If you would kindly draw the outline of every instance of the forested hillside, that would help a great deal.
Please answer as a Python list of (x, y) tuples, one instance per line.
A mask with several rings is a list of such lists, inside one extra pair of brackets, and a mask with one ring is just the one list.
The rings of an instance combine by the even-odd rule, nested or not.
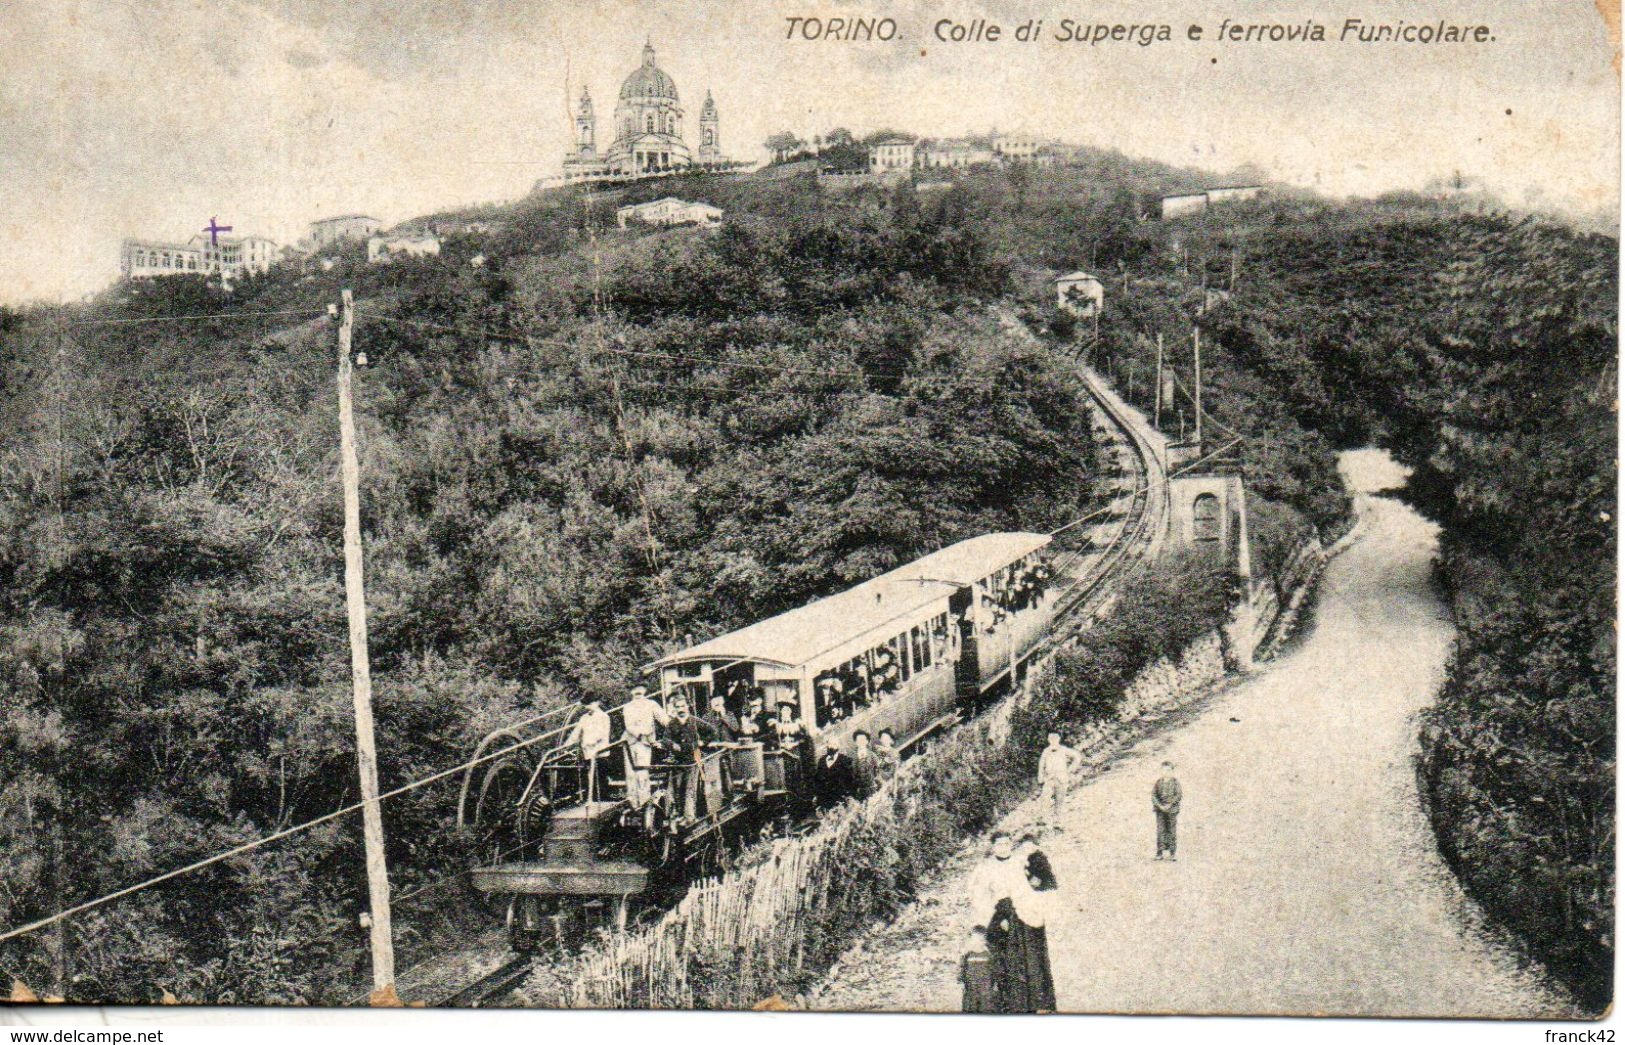
[[(0, 924), (10, 926), (331, 810), (355, 797), (335, 466), (334, 331), (324, 312), (341, 285), (356, 289), (357, 343), (372, 364), (357, 378), (373, 661), (385, 788), (458, 764), (486, 730), (586, 694), (617, 695), (657, 652), (828, 593), (944, 543), (987, 530), (1054, 528), (1090, 502), (1095, 465), (1087, 412), (1067, 364), (1001, 329), (985, 307), (1008, 289), (1008, 269), (969, 220), (945, 207), (896, 207), (885, 197), (831, 203), (792, 187), (738, 202), (733, 220), (712, 234), (614, 231), (603, 205), (570, 194), (531, 201), (497, 237), (450, 243), (442, 257), (367, 269), (355, 254), (331, 273), (280, 271), (225, 294), (194, 280), (117, 289), (95, 306), (6, 316), (5, 464), (0, 492), (0, 823)], [(279, 1001), (348, 999), (341, 970), (365, 959), (358, 833), (338, 822), (74, 919), (64, 973), (77, 997)], [(387, 804), (403, 952), (417, 957), (425, 932), (468, 906), (451, 829), (456, 779)], [(55, 936), (0, 946), (6, 969), (49, 990)]]
[[(1326, 446), (1384, 445), (1415, 471), (1405, 494), (1444, 527), (1439, 579), (1453, 601), (1460, 636), (1446, 685), (1422, 729), (1418, 767), (1442, 850), (1471, 893), (1598, 1010), (1612, 998), (1615, 774), (1615, 559), (1617, 320), (1617, 240), (1503, 217), (1456, 214), (1431, 201), (1397, 197), (1351, 208), (1280, 201), (1170, 226), (1169, 256), (1182, 275), (1170, 284), (1130, 282), (1121, 310), (1106, 324), (1104, 349), (1118, 375), (1149, 374), (1155, 349), (1147, 335), (1201, 322), (1210, 409), (1251, 436), (1242, 449), (1252, 491), (1283, 494), (1323, 525), (1337, 513), (1339, 498), (1318, 473), (1281, 460)], [(1170, 318), (1167, 306), (1183, 291), (1187, 315)], [(1175, 356), (1188, 367), (1188, 343)]]
[[(1421, 769), (1443, 848), (1473, 892), (1591, 999), (1605, 996), (1613, 942), (1612, 406), (1615, 242), (1402, 197), (1340, 205), (1283, 197), (1167, 224), (1148, 219), (1157, 190), (1189, 187), (1189, 174), (1102, 154), (1090, 167), (962, 172), (947, 189), (822, 193), (813, 182), (678, 178), (590, 197), (569, 189), (479, 213), (496, 231), (448, 238), (442, 256), (369, 267), (357, 248), (330, 271), (281, 269), (225, 293), (183, 277), (111, 291), (95, 304), (0, 313), (0, 926), (17, 924), (354, 800), (329, 304), (348, 286), (358, 301), (356, 345), (370, 357), (357, 382), (373, 663), (386, 788), (458, 763), (487, 729), (589, 693), (616, 693), (653, 654), (829, 592), (945, 542), (994, 528), (1052, 529), (1092, 502), (1098, 462), (1069, 356), (1083, 351), (1133, 400), (1150, 407), (1157, 334), (1184, 384), (1162, 417), (1170, 433), (1190, 423), (1191, 326), (1201, 325), (1210, 446), (1231, 444), (1247, 473), (1257, 568), (1266, 573), (1311, 529), (1332, 537), (1349, 521), (1334, 451), (1376, 441), (1417, 469), (1411, 495), (1446, 526), (1441, 578), (1453, 594), (1463, 637), (1448, 684), (1423, 736)], [(87, 998), (347, 1001), (365, 957), (358, 830), (340, 821), (72, 920), (69, 932), (0, 945), (0, 969)], [(454, 782), (387, 803), (404, 964), (470, 915), (449, 830)], [(614, 206), (665, 195), (716, 203), (728, 216), (716, 230), (615, 229)], [(1049, 277), (1082, 266), (1106, 279), (1108, 306), (1097, 331), (1055, 313)], [(1010, 314), (1051, 335), (1044, 348), (1004, 327)]]

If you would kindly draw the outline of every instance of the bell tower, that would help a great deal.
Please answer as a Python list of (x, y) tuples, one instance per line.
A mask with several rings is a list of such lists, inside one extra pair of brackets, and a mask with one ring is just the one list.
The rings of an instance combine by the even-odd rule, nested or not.
[(711, 94), (708, 89), (699, 118), (699, 135), (698, 162), (703, 165), (720, 163), (722, 159), (720, 140), (718, 112)]
[(596, 159), (595, 132), (595, 117), (589, 91), (584, 86), (575, 118), (575, 147), (577, 156), (584, 159)]

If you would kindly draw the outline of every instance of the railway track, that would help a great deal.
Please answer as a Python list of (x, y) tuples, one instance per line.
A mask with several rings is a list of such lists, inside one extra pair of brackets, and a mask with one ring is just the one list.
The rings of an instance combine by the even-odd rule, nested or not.
[(507, 995), (523, 982), (532, 970), (533, 960), (529, 955), (515, 957), (468, 985), (435, 1000), (433, 1004), (437, 1007), (477, 1008)]
[[(1155, 535), (1165, 525), (1167, 506), (1167, 474), (1161, 458), (1123, 404), (1098, 375), (1082, 367), (1082, 377), (1100, 411), (1121, 435), (1121, 444), (1133, 459), (1137, 482), (1122, 521), (1106, 548), (1090, 563), (1083, 567), (1074, 581), (1062, 591), (1050, 633), (1028, 658), (1029, 662), (1044, 660), (1095, 619), (1127, 576), (1136, 571), (1157, 544)], [(1084, 555), (1076, 552), (1062, 564), (1062, 571), (1079, 564)]]

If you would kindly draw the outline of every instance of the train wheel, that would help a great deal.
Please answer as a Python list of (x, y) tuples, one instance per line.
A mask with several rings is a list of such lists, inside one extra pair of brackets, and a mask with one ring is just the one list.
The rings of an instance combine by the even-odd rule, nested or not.
[[(478, 856), (483, 862), (494, 863), (520, 855), (529, 838), (526, 828), (527, 811), (519, 810), (520, 800), (529, 784), (533, 770), (529, 759), (509, 756), (491, 765), (481, 781), (473, 806), (472, 824)], [(527, 805), (536, 805), (533, 799)]]

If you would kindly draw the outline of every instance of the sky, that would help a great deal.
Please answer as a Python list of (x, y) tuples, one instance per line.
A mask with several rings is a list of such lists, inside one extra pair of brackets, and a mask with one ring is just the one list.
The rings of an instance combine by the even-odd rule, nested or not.
[[(719, 108), (724, 152), (757, 161), (764, 138), (785, 128), (807, 138), (840, 125), (859, 133), (888, 127), (930, 136), (1015, 130), (1218, 171), (1254, 164), (1274, 179), (1340, 196), (1419, 188), (1459, 170), (1514, 205), (1616, 215), (1619, 203), (1619, 81), (1609, 29), (1590, 0), (1321, 0), (1312, 4), (1252, 0), (348, 0), (10, 0), (0, 51), (0, 302), (76, 299), (113, 281), (123, 237), (184, 240), (216, 218), (238, 231), (293, 242), (319, 216), (363, 212), (392, 223), (451, 206), (516, 200), (558, 169), (571, 135), (571, 102), (585, 85), (594, 93), (604, 145), (618, 87), (649, 40), (680, 91), (691, 146), (707, 88)], [(1376, 23), (1488, 25), (1495, 42), (1475, 45), (1336, 42), (1344, 18)], [(786, 39), (790, 17), (894, 20), (894, 39), (861, 41)], [(1090, 25), (1168, 23), (1175, 40), (1156, 44), (1062, 42), (1054, 38), (1064, 19)], [(1324, 43), (1225, 42), (1214, 38), (1223, 19), (1244, 25), (1321, 23), (1333, 39)], [(1000, 24), (1004, 37), (996, 43), (939, 42), (932, 27), (940, 19)], [(1016, 26), (1042, 18), (1039, 41), (1015, 42)]]

